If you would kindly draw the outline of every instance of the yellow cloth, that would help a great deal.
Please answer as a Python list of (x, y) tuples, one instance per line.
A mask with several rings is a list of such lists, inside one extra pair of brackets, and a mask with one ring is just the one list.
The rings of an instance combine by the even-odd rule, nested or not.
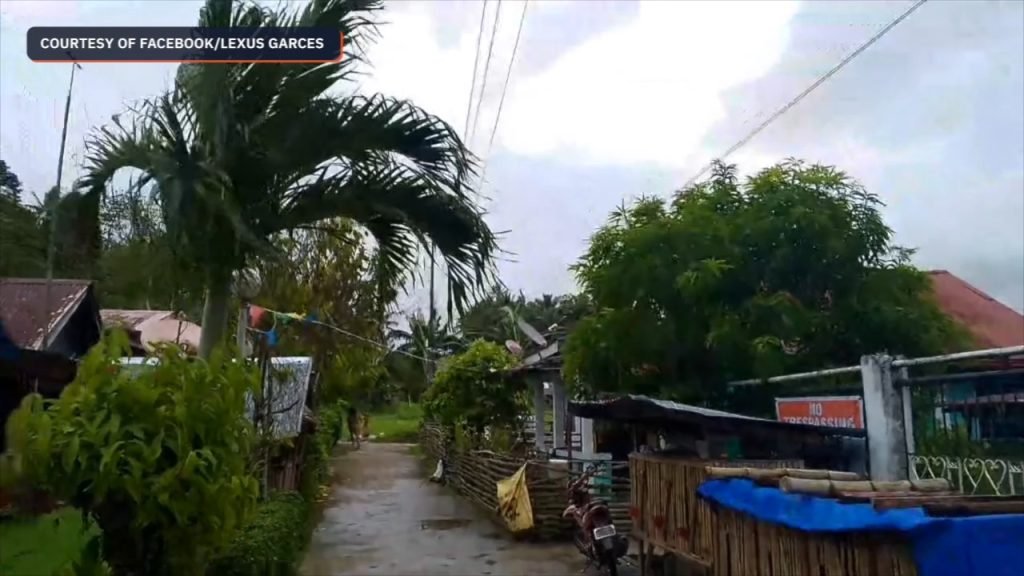
[(518, 471), (508, 478), (497, 482), (497, 496), (499, 513), (506, 522), (511, 531), (515, 533), (531, 529), (533, 525), (533, 517), (531, 504), (527, 486), (526, 469), (527, 465), (525, 463)]

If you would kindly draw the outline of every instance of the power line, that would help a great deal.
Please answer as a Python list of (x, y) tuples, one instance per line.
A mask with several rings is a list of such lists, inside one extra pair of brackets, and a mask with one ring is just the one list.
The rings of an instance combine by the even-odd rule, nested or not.
[[(918, 0), (917, 2), (842, 60), (834, 67), (760, 124), (752, 131), (717, 158), (719, 161), (724, 159), (746, 144), (773, 122), (787, 112), (794, 106), (872, 45), (924, 4), (928, 0)], [(686, 189), (691, 186), (712, 167), (713, 162), (706, 165), (685, 183), (682, 189)]]
[(466, 117), (464, 127), (463, 139), (466, 140), (469, 132), (469, 123), (471, 115), (475, 90), (482, 37), (484, 26), (487, 3), (487, 0), (483, 0), (476, 44), (476, 50), (472, 75), (471, 82), (471, 89), (467, 106)]
[(525, 0), (516, 36), (510, 61), (507, 71), (492, 131), (490, 136), (481, 174), (480, 182), (481, 186), (485, 180), (488, 164), (496, 133), (498, 128), (505, 99), (517, 53), (521, 35), (524, 25), (529, 0)]
[(495, 15), (492, 26), (492, 31), (489, 46), (482, 77), (480, 91), (477, 100), (477, 106), (473, 121), (472, 127), (467, 143), (471, 141), (476, 131), (482, 106), (482, 102), (487, 82), (489, 67), (492, 58), (494, 45), (500, 16), (501, 0), (497, 0)]

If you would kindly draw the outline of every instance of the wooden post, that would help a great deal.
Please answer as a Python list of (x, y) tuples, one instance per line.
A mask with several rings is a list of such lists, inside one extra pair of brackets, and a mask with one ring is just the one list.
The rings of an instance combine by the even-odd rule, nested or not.
[(536, 451), (542, 454), (546, 452), (545, 439), (545, 403), (544, 384), (543, 379), (530, 375), (529, 380), (533, 386), (534, 398), (534, 428), (535, 436), (534, 443)]
[(646, 549), (646, 541), (642, 534), (639, 539), (640, 550), (639, 551), (640, 576), (647, 576), (648, 567)]
[(553, 429), (553, 447), (556, 449), (565, 448), (566, 439), (565, 437), (567, 428), (566, 425), (567, 407), (565, 386), (560, 377), (556, 375), (551, 382), (552, 387)]

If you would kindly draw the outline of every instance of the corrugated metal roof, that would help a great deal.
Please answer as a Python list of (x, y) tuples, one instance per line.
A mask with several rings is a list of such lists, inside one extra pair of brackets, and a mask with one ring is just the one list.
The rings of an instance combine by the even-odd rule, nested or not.
[(158, 310), (140, 310), (118, 309), (101, 309), (100, 314), (105, 326), (108, 327), (115, 325), (127, 329), (136, 329), (145, 322), (155, 320), (157, 321), (174, 315), (174, 311)]
[[(296, 437), (300, 434), (305, 410), (305, 402), (312, 370), (312, 357), (273, 357), (271, 361), (272, 368), (277, 377), (273, 382), (274, 387), (272, 391), (273, 433), (274, 437), (279, 439)], [(247, 400), (248, 414), (252, 418), (254, 406), (251, 397)]]
[(945, 313), (964, 326), (974, 338), (976, 344), (982, 348), (1000, 348), (1024, 345), (1024, 316), (986, 294), (962, 279), (945, 270), (935, 270), (927, 272), (931, 278), (936, 300), (939, 306)]
[(99, 311), (106, 327), (119, 326), (128, 330), (138, 332), (139, 344), (152, 350), (154, 344), (169, 342), (176, 343), (189, 350), (197, 350), (201, 334), (201, 326), (189, 321), (182, 315), (176, 312), (161, 310), (141, 310), (106, 309)]
[(850, 428), (835, 428), (785, 422), (733, 413), (637, 395), (624, 395), (610, 400), (569, 402), (569, 411), (572, 415), (592, 419), (605, 420), (660, 423), (676, 422), (702, 424), (717, 423), (736, 425), (748, 424), (759, 427), (798, 432), (840, 436), (857, 437), (864, 437), (864, 431)]
[(57, 332), (85, 298), (92, 283), (88, 280), (68, 279), (53, 279), (50, 290), (50, 313), (47, 319), (46, 285), (47, 279), (0, 278), (0, 315), (3, 319), (9, 336), (21, 348), (37, 350), (41, 349), (44, 336), (48, 326), (51, 333)]

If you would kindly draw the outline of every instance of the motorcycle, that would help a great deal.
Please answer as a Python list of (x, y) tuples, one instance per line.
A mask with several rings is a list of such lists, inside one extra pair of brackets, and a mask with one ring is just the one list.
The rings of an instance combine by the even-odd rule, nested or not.
[(573, 519), (574, 525), (574, 541), (578, 549), (587, 559), (587, 567), (595, 565), (606, 570), (609, 576), (617, 576), (619, 559), (626, 555), (628, 548), (628, 541), (625, 536), (617, 533), (609, 507), (604, 501), (590, 498), (589, 481), (594, 475), (597, 469), (589, 465), (582, 475), (575, 480), (570, 480), (568, 487), (568, 496), (570, 504), (562, 513), (563, 518)]

